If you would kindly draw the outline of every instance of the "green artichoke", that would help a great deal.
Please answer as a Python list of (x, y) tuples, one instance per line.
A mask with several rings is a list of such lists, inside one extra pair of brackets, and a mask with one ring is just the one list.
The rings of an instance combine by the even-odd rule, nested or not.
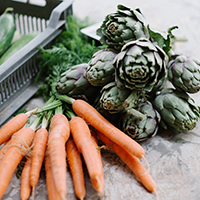
[(101, 94), (101, 96), (99, 100), (100, 103), (100, 107), (106, 110), (110, 113), (116, 113), (120, 112), (124, 110), (123, 102), (127, 99), (131, 92), (132, 91), (125, 88), (121, 89), (120, 90), (117, 86), (115, 82), (110, 82), (104, 86), (100, 92)]
[(178, 55), (175, 59), (171, 60), (168, 64), (168, 77), (169, 81), (173, 84), (174, 87), (180, 90), (182, 90), (189, 93), (197, 93), (200, 89), (200, 64), (192, 58), (184, 56), (185, 55)]
[(100, 95), (99, 95), (96, 100), (94, 104), (93, 105), (94, 108), (103, 116), (114, 125), (117, 126), (118, 124), (119, 119), (121, 115), (121, 112), (111, 113), (110, 114), (109, 110), (105, 110), (104, 107), (103, 109), (100, 103), (99, 98), (102, 96)]
[(132, 90), (136, 89), (139, 90), (144, 90), (149, 92), (155, 87), (161, 84), (163, 79), (166, 78), (167, 74), (166, 65), (168, 61), (168, 58), (164, 51), (159, 47), (155, 45), (145, 38), (141, 38), (135, 41), (132, 41), (124, 45), (120, 53), (118, 53), (114, 60), (113, 64), (116, 69), (115, 80), (119, 86), (124, 86)]
[(114, 81), (115, 68), (113, 67), (112, 63), (114, 59), (117, 54), (114, 52), (107, 49), (103, 49), (98, 51), (93, 55), (93, 56), (89, 62), (85, 72), (84, 75), (85, 78), (89, 81), (91, 85), (96, 86), (103, 86), (112, 81), (113, 79)]
[(123, 113), (120, 118), (119, 123), (119, 128), (125, 133), (135, 140), (139, 142), (143, 141), (156, 135), (157, 132), (159, 127), (160, 117), (159, 113), (153, 108), (152, 104), (148, 101), (141, 103), (139, 103), (136, 109), (137, 110), (143, 114), (146, 115), (146, 119), (140, 119), (137, 115), (127, 112)]
[(161, 126), (166, 129), (168, 128), (172, 130), (177, 133), (181, 133), (182, 131), (186, 131), (191, 130), (195, 127), (198, 121), (199, 115), (199, 108), (195, 103), (193, 99), (186, 93), (172, 88), (165, 88), (157, 93), (157, 95), (153, 102), (153, 105), (156, 110), (160, 113), (161, 117)]
[(56, 85), (56, 89), (59, 93), (64, 94), (71, 96), (77, 96), (89, 98), (95, 95), (97, 90), (98, 92), (98, 88), (91, 85), (88, 81), (83, 75), (88, 65), (87, 63), (83, 63), (71, 67), (70, 69), (63, 73), (62, 73), (60, 78)]
[(129, 8), (122, 5), (118, 5), (118, 9), (116, 13), (114, 13), (107, 15), (101, 26), (97, 31), (97, 35), (100, 36), (100, 42), (103, 44), (108, 45), (108, 47), (112, 48), (118, 51), (122, 48), (122, 46), (130, 41), (143, 37), (149, 38), (149, 34), (145, 19), (142, 14), (140, 10), (138, 9), (133, 10)]

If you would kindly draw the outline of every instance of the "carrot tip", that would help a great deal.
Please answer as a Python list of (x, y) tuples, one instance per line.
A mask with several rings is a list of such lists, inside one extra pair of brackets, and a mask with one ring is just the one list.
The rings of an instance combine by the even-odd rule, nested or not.
[(65, 196), (66, 195), (61, 195), (61, 200), (67, 200)]
[(159, 200), (159, 197), (157, 192), (156, 189), (152, 192), (154, 192), (156, 196), (156, 200)]
[(34, 200), (35, 188), (34, 186), (32, 189), (32, 200)]
[(145, 162), (147, 166), (147, 170), (149, 173), (150, 169), (150, 165), (144, 156), (142, 156), (142, 158)]
[(97, 184), (99, 187), (97, 189), (98, 194), (99, 192), (99, 195), (103, 194), (103, 189), (102, 184), (99, 178), (99, 177), (96, 178)]

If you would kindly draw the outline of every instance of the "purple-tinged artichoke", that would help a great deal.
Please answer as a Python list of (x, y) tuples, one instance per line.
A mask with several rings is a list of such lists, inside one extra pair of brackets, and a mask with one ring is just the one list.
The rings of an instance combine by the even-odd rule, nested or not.
[(81, 63), (83, 64), (79, 64), (72, 67), (68, 70), (66, 72), (62, 73), (60, 78), (56, 85), (56, 89), (59, 93), (64, 94), (75, 97), (77, 96), (89, 98), (93, 96), (95, 96), (96, 92), (100, 90), (98, 88), (91, 85), (88, 81), (83, 75), (88, 65), (87, 63)]
[(97, 35), (101, 37), (100, 40), (101, 43), (107, 45), (109, 47), (119, 51), (122, 47), (124, 45), (130, 41), (143, 37), (149, 38), (149, 34), (147, 26), (146, 21), (140, 10), (138, 9), (133, 10), (133, 9), (126, 7), (122, 5), (118, 5), (117, 7), (118, 9), (116, 13), (114, 13), (107, 15), (101, 26), (97, 31)]
[(164, 51), (159, 47), (155, 45), (145, 38), (141, 38), (135, 41), (132, 41), (123, 46), (121, 52), (117, 54), (113, 63), (113, 64), (116, 69), (115, 81), (116, 81), (119, 87), (124, 86), (132, 90), (141, 90), (149, 92), (155, 87), (161, 84), (162, 81), (167, 75), (166, 65), (168, 61), (168, 58)]
[(117, 54), (113, 51), (107, 49), (104, 49), (97, 51), (92, 57), (88, 64), (88, 65), (84, 74), (84, 77), (89, 81), (91, 85), (96, 86), (101, 86), (101, 87), (114, 80), (115, 70), (115, 69), (112, 64), (114, 59)]
[(199, 108), (195, 103), (195, 102), (187, 93), (171, 88), (166, 88), (162, 90), (157, 92), (157, 95), (153, 102), (152, 102), (154, 107), (159, 113), (161, 116), (161, 121), (160, 125), (164, 128), (166, 129), (168, 128), (172, 130), (177, 133), (181, 133), (183, 131), (187, 131), (191, 130), (196, 127), (200, 114), (199, 112)]
[(137, 116), (137, 113), (124, 112), (121, 116), (119, 122), (119, 128), (125, 133), (135, 140), (139, 142), (146, 140), (146, 139), (154, 137), (157, 133), (159, 127), (160, 117), (159, 113), (153, 108), (152, 104), (148, 101), (144, 102), (142, 102), (138, 104), (137, 108), (134, 109), (139, 112), (140, 112), (147, 117), (144, 119), (139, 119), (141, 118)]
[(171, 60), (168, 64), (168, 77), (169, 81), (173, 84), (174, 87), (180, 90), (182, 90), (189, 93), (197, 93), (200, 89), (200, 63), (189, 57), (187, 57), (183, 55), (178, 55), (175, 59)]

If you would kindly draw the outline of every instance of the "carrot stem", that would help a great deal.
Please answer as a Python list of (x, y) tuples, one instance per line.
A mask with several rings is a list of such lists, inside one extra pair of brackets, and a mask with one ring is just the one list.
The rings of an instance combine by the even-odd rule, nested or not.
[(66, 95), (62, 95), (57, 93), (55, 93), (55, 97), (60, 100), (65, 102), (69, 104), (72, 104), (75, 100), (75, 99), (70, 97)]
[(41, 122), (42, 116), (38, 116), (38, 118), (37, 116), (29, 127), (35, 131), (36, 131), (37, 127), (39, 126)]
[(44, 112), (45, 111), (51, 110), (57, 107), (62, 105), (62, 102), (59, 100), (54, 100), (54, 101), (50, 103), (45, 105), (42, 107), (36, 108), (32, 110), (27, 112), (28, 115), (35, 114), (39, 114)]
[(73, 112), (73, 111), (68, 109), (65, 114), (66, 114), (67, 117), (71, 119), (77, 115)]
[(58, 106), (55, 110), (55, 114), (62, 114), (63, 113), (62, 106)]

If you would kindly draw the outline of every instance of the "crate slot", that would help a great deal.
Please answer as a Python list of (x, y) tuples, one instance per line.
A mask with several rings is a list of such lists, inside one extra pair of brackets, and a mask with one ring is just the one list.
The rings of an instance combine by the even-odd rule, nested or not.
[(29, 60), (25, 63), (19, 68), (9, 76), (3, 81), (0, 84), (1, 84), (0, 88), (1, 96), (1, 103), (5, 102), (8, 99), (15, 93), (23, 87), (23, 86), (31, 81), (33, 77), (35, 77), (37, 73), (39, 70), (35, 57), (35, 56)]
[(19, 14), (15, 14), (16, 28), (21, 34), (22, 35), (24, 35), (33, 32), (41, 32), (45, 30), (48, 24), (48, 20), (38, 18), (30, 16)]

